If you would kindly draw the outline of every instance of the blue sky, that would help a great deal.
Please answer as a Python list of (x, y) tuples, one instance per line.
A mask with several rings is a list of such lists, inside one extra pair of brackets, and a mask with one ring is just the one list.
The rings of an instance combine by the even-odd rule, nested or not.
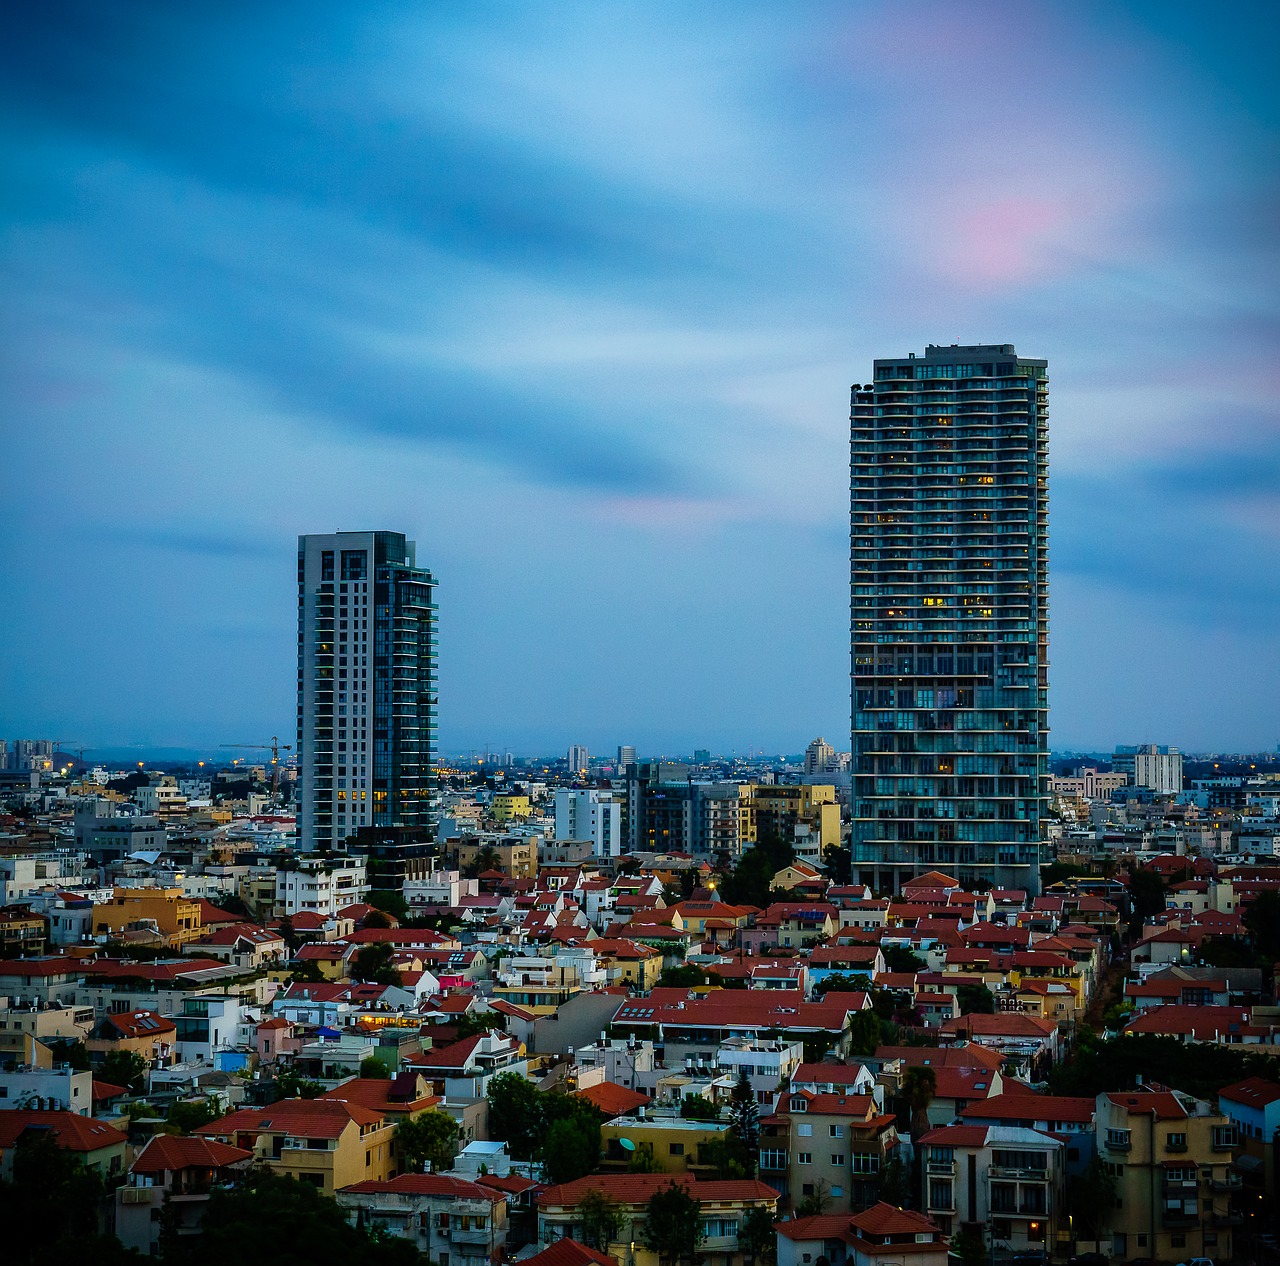
[(1280, 483), (1275, 46), (1280, 14), (1272, 5), (1093, 4), (96, 4), (28, 5), (0, 49), (0, 139), (5, 163), (3, 452), (0, 456), (0, 726), (7, 735), (54, 734), (92, 744), (208, 745), (290, 731), (293, 713), (296, 534), (373, 527), (407, 531), (441, 582), (441, 737), (444, 748), (638, 744), (642, 751), (797, 749), (817, 733), (848, 745), (848, 389), (880, 357), (938, 342), (1008, 341), (1050, 362), (1052, 479), (1051, 722), (1057, 748), (1159, 740), (1192, 749), (1273, 747), (1280, 739)]

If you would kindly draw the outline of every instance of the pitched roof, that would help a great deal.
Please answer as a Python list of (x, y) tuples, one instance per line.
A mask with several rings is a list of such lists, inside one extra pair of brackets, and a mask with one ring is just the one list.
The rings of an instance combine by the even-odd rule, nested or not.
[(600, 1191), (623, 1204), (644, 1204), (657, 1192), (673, 1184), (689, 1189), (704, 1201), (743, 1201), (777, 1200), (779, 1192), (758, 1180), (718, 1180), (694, 1181), (684, 1174), (648, 1174), (608, 1173), (590, 1175), (575, 1181), (546, 1188), (538, 1197), (539, 1206), (577, 1206), (588, 1191)]
[(198, 1133), (204, 1136), (229, 1136), (242, 1131), (280, 1133), (319, 1138), (338, 1138), (351, 1121), (361, 1125), (378, 1125), (385, 1119), (382, 1113), (341, 1100), (318, 1098), (313, 1100), (285, 1099), (263, 1108), (242, 1108), (200, 1129)]
[(1280, 1084), (1260, 1077), (1252, 1077), (1219, 1090), (1219, 1098), (1239, 1105), (1257, 1108), (1262, 1108), (1280, 1099)]
[(1087, 1124), (1093, 1119), (1096, 1105), (1093, 1097), (1040, 1095), (1006, 1090), (1005, 1092), (967, 1106), (960, 1114), (967, 1119), (997, 1120), (1008, 1123), (1040, 1121)]
[(130, 1168), (130, 1173), (153, 1174), (192, 1167), (218, 1168), (252, 1160), (254, 1152), (226, 1144), (214, 1139), (192, 1136), (155, 1135), (147, 1143)]
[(616, 1266), (613, 1259), (576, 1241), (566, 1237), (556, 1240), (547, 1248), (531, 1257), (523, 1259), (521, 1266)]
[(66, 1111), (20, 1109), (16, 1110), (0, 1110), (0, 1148), (11, 1148), (26, 1130), (48, 1130), (58, 1146), (72, 1151), (89, 1152), (113, 1145), (127, 1143), (126, 1135), (108, 1124), (86, 1116)]
[(110, 1014), (104, 1017), (104, 1025), (108, 1025), (117, 1030), (121, 1038), (128, 1039), (149, 1037), (177, 1031), (173, 1021), (148, 1010), (136, 1010), (129, 1012)]
[(610, 1117), (622, 1115), (649, 1103), (649, 1099), (642, 1094), (610, 1081), (603, 1081), (575, 1092), (575, 1097), (585, 1100)]
[(493, 1203), (504, 1198), (495, 1191), (474, 1182), (442, 1174), (406, 1173), (388, 1180), (367, 1180), (342, 1188), (343, 1192), (364, 1194), (393, 1193), (443, 1196), (458, 1199), (485, 1199)]
[(863, 1234), (880, 1236), (937, 1232), (937, 1227), (929, 1218), (922, 1214), (880, 1201), (850, 1219), (852, 1227)]

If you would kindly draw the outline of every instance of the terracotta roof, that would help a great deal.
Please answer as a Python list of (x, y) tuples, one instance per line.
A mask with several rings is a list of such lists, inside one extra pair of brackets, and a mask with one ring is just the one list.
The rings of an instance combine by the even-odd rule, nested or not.
[(1093, 1097), (1039, 1095), (1006, 1090), (1005, 1092), (964, 1108), (961, 1114), (966, 1119), (996, 1120), (1007, 1123), (1042, 1121), (1087, 1124), (1093, 1120), (1096, 1105)]
[(95, 1078), (92, 1082), (92, 1097), (95, 1102), (108, 1100), (127, 1093), (129, 1088), (120, 1086)]
[(242, 1108), (200, 1129), (198, 1133), (203, 1136), (230, 1136), (242, 1132), (277, 1133), (309, 1137), (337, 1138), (351, 1121), (359, 1125), (377, 1125), (384, 1121), (384, 1114), (342, 1100), (320, 1098), (312, 1100), (285, 1099), (263, 1108)]
[(197, 899), (200, 908), (201, 925), (205, 927), (222, 924), (236, 924), (242, 922), (242, 916), (236, 915), (217, 907), (206, 899), (201, 898)]
[(989, 1036), (1031, 1036), (1048, 1037), (1056, 1031), (1056, 1023), (1020, 1013), (1007, 1012), (994, 1015), (971, 1013), (944, 1021), (940, 1031), (949, 1034), (965, 1033)]
[(1239, 1105), (1257, 1108), (1262, 1108), (1280, 1099), (1280, 1084), (1260, 1077), (1253, 1077), (1223, 1088), (1219, 1092), (1219, 1098)]
[(465, 1067), (468, 1059), (480, 1043), (483, 1035), (479, 1034), (443, 1047), (425, 1052), (414, 1060), (419, 1067), (453, 1069), (461, 1069)]
[(476, 1181), (481, 1185), (488, 1186), (508, 1194), (520, 1195), (533, 1189), (540, 1188), (540, 1184), (529, 1178), (514, 1173), (502, 1176), (492, 1174), (480, 1175)]
[(443, 1196), (458, 1199), (483, 1199), (493, 1202), (503, 1198), (494, 1191), (474, 1182), (441, 1174), (407, 1173), (388, 1180), (367, 1180), (342, 1188), (343, 1193), (393, 1193)]
[(149, 1140), (130, 1168), (131, 1173), (151, 1174), (184, 1169), (189, 1167), (218, 1168), (252, 1160), (254, 1152), (225, 1144), (217, 1140), (193, 1136), (188, 1137), (165, 1135), (156, 1135)]
[(379, 1114), (391, 1112), (409, 1112), (431, 1107), (441, 1102), (440, 1097), (427, 1093), (420, 1096), (416, 1094), (417, 1073), (409, 1072), (410, 1082), (401, 1082), (399, 1078), (352, 1078), (322, 1093), (318, 1098), (354, 1104)]
[(657, 1192), (673, 1184), (689, 1189), (704, 1201), (746, 1201), (777, 1200), (779, 1192), (757, 1180), (711, 1180), (694, 1182), (684, 1174), (650, 1174), (610, 1173), (590, 1175), (575, 1181), (546, 1188), (538, 1197), (539, 1206), (577, 1206), (588, 1191), (601, 1191), (622, 1204), (644, 1204)]
[(880, 1201), (850, 1219), (852, 1227), (865, 1234), (879, 1236), (937, 1232), (937, 1227), (930, 1219), (922, 1214), (904, 1209)]
[(920, 1144), (937, 1144), (945, 1146), (980, 1147), (986, 1143), (988, 1127), (984, 1125), (974, 1125), (962, 1124), (944, 1126), (929, 1131), (921, 1135)]
[(649, 1103), (649, 1099), (640, 1093), (609, 1081), (604, 1081), (575, 1092), (575, 1097), (585, 1100), (610, 1117), (622, 1115)]
[(104, 1017), (104, 1022), (117, 1030), (123, 1039), (144, 1038), (177, 1031), (172, 1021), (149, 1010), (137, 1010), (129, 1012), (110, 1014)]
[(1171, 1091), (1141, 1091), (1110, 1093), (1106, 1096), (1112, 1103), (1124, 1107), (1134, 1113), (1152, 1114), (1157, 1120), (1184, 1119), (1188, 1114), (1179, 1100)]
[(794, 1087), (808, 1084), (854, 1085), (859, 1077), (867, 1074), (868, 1070), (861, 1064), (844, 1065), (823, 1063), (806, 1063), (798, 1066), (792, 1075), (791, 1083)]
[(566, 1237), (556, 1240), (547, 1248), (531, 1257), (522, 1260), (521, 1266), (615, 1266), (614, 1260), (606, 1255)]
[(786, 990), (760, 990), (748, 991), (713, 989), (704, 995), (692, 994), (685, 988), (662, 987), (653, 989), (647, 997), (627, 1000), (615, 1015), (615, 1021), (693, 1027), (739, 1027), (748, 1026), (837, 1031), (844, 1029), (848, 1012), (856, 1012), (868, 1005), (867, 995), (861, 992), (829, 993), (822, 1002), (806, 1002), (803, 992)]
[(1139, 1013), (1125, 1027), (1125, 1033), (1139, 1033), (1188, 1035), (1194, 1038), (1212, 1040), (1230, 1033), (1240, 1033), (1253, 1029), (1253, 1024), (1249, 1008), (1210, 1005), (1200, 1006), (1186, 1006), (1175, 1004), (1166, 1004)]
[(44, 958), (13, 959), (0, 962), (0, 977), (13, 977), (34, 978), (58, 975), (77, 975), (84, 971), (84, 966), (76, 959), (65, 957), (48, 957)]
[(127, 1142), (126, 1134), (105, 1123), (86, 1116), (66, 1111), (14, 1110), (0, 1110), (0, 1148), (11, 1148), (26, 1130), (48, 1130), (58, 1146), (73, 1151), (88, 1152)]
[(874, 1056), (879, 1060), (900, 1059), (908, 1066), (957, 1067), (984, 1068), (997, 1071), (1004, 1065), (1004, 1057), (1000, 1052), (972, 1043), (943, 1048), (890, 1046), (878, 1047)]

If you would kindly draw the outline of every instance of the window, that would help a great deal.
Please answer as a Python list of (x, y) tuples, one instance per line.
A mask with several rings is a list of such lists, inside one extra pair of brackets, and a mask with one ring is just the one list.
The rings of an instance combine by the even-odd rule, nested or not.
[(929, 1184), (929, 1208), (947, 1210), (953, 1208), (953, 1187), (951, 1181), (931, 1180)]
[(1109, 1149), (1127, 1151), (1130, 1147), (1130, 1130), (1124, 1129), (1108, 1128), (1106, 1134), (1106, 1145)]
[(813, 1127), (811, 1123), (800, 1123), (797, 1128), (797, 1133), (799, 1137), (811, 1137), (813, 1133)]
[(844, 1156), (838, 1153), (836, 1154), (831, 1154), (831, 1162), (832, 1166), (844, 1166)]
[(805, 1152), (800, 1152), (797, 1157), (798, 1163), (802, 1165), (807, 1165), (812, 1163), (812, 1158), (811, 1153)]
[(1185, 1151), (1187, 1148), (1187, 1136), (1185, 1132), (1172, 1132), (1168, 1134), (1166, 1144), (1167, 1150), (1176, 1152)]
[(671, 1143), (669, 1146), (669, 1153), (673, 1156), (684, 1156), (684, 1143)]
[(844, 1138), (844, 1125), (834, 1124), (830, 1126), (830, 1136), (834, 1138)]
[(833, 1198), (839, 1198), (843, 1197), (844, 1191), (843, 1187), (838, 1185), (833, 1185), (830, 1190)]

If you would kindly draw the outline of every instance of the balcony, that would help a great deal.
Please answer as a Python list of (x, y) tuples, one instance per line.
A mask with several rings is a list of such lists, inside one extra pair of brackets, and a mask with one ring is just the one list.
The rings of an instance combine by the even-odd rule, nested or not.
[(1197, 1225), (1199, 1220), (1197, 1210), (1187, 1210), (1184, 1206), (1165, 1207), (1162, 1211), (1162, 1225), (1167, 1228), (1183, 1228)]
[(955, 1164), (954, 1160), (942, 1161), (929, 1160), (926, 1165), (926, 1171), (928, 1175), (935, 1176), (950, 1176), (954, 1174), (955, 1170)]
[(1235, 1210), (1225, 1212), (1215, 1212), (1212, 1216), (1212, 1225), (1217, 1228), (1231, 1228), (1240, 1226), (1243, 1221), (1243, 1215)]
[(1222, 1175), (1214, 1176), (1211, 1180), (1211, 1186), (1214, 1191), (1236, 1191), (1241, 1189), (1243, 1185), (1243, 1176), (1238, 1172), (1229, 1172)]

